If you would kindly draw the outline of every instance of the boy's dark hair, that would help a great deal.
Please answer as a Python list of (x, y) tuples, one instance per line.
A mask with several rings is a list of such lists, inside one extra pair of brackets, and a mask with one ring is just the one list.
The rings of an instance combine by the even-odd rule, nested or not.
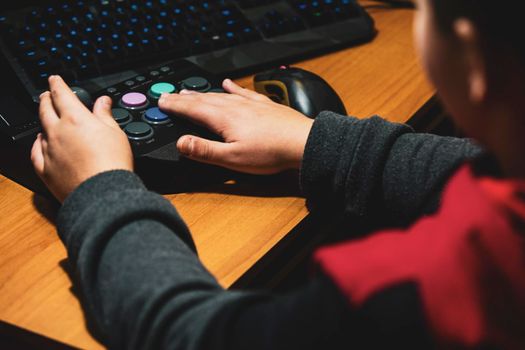
[(490, 51), (499, 50), (510, 51), (519, 56), (521, 62), (525, 64), (525, 41), (521, 32), (520, 27), (525, 19), (525, 14), (520, 10), (521, 2), (515, 0), (511, 1), (487, 0), (429, 0), (432, 6), (438, 26), (444, 33), (451, 33), (454, 21), (459, 18), (464, 17), (473, 21), (478, 29), (486, 49)]

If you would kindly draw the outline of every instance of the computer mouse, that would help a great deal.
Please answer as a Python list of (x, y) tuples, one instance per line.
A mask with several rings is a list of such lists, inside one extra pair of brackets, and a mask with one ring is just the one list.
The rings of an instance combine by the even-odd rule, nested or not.
[(332, 111), (341, 114), (346, 115), (346, 111), (343, 102), (333, 88), (323, 79), (319, 76), (311, 72), (295, 67), (280, 66), (282, 67), (255, 75), (254, 80), (254, 86), (256, 91), (269, 97), (276, 102), (287, 105), (309, 117), (314, 119), (322, 110)]

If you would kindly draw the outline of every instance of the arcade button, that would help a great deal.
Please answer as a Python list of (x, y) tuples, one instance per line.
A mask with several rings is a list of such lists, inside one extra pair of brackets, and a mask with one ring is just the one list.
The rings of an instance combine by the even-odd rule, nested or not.
[(70, 88), (73, 92), (86, 107), (91, 108), (93, 105), (93, 101), (91, 96), (85, 89), (78, 87), (74, 86)]
[(121, 108), (113, 108), (112, 111), (112, 115), (114, 119), (118, 124), (122, 126), (128, 123), (132, 120), (132, 117), (128, 110)]
[(169, 94), (176, 92), (176, 87), (169, 83), (161, 82), (155, 84), (151, 86), (148, 93), (150, 97), (154, 98), (155, 99), (159, 99), (161, 95), (161, 94), (166, 93), (171, 93)]
[(146, 108), (149, 104), (149, 102), (147, 98), (144, 94), (136, 92), (131, 92), (124, 95), (123, 95), (119, 103), (121, 107), (128, 109), (132, 109), (133, 110)]
[(220, 88), (213, 88), (209, 90), (206, 92), (219, 93), (225, 93), (226, 91), (224, 89)]
[(129, 139), (136, 141), (141, 141), (149, 139), (153, 136), (153, 130), (151, 126), (146, 123), (142, 122), (131, 122), (125, 126), (124, 130), (127, 135)]
[(198, 91), (204, 92), (208, 90), (209, 90), (210, 86), (211, 86), (208, 80), (202, 77), (191, 77), (186, 79), (182, 82), (182, 86), (184, 89)]
[(152, 107), (154, 108), (149, 108), (144, 114), (142, 119), (148, 123), (156, 125), (169, 123), (171, 120), (168, 115), (163, 112), (157, 107)]

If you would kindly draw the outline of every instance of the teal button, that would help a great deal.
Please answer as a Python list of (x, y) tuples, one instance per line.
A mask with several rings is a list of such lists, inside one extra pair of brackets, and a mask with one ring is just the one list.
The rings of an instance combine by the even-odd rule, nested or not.
[(162, 83), (157, 83), (151, 86), (150, 90), (149, 92), (151, 96), (158, 99), (161, 95), (163, 93), (172, 93), (176, 91), (176, 90), (175, 86), (169, 83), (160, 82)]

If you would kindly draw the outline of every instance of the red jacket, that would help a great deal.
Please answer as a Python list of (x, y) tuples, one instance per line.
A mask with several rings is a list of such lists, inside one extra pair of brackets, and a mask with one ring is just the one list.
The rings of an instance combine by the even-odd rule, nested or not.
[(380, 232), (368, 238), (322, 248), (316, 252), (315, 259), (327, 275), (331, 277), (354, 307), (359, 307), (370, 297), (386, 288), (405, 282), (414, 282), (418, 287), (425, 315), (435, 338), (444, 345), (462, 345), (468, 347), (488, 343), (507, 348), (525, 348), (525, 181), (502, 180), (475, 176), (470, 166), (464, 166), (455, 175), (446, 187), (439, 211), (432, 215), (421, 219), (407, 230), (392, 230)]

